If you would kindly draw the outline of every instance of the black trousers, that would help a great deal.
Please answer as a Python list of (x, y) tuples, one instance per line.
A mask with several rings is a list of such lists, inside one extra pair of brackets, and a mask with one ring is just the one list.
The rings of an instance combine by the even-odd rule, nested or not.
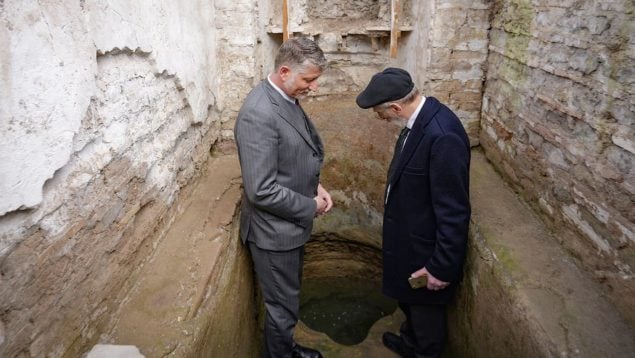
[(264, 327), (264, 345), (263, 358), (290, 358), (294, 347), (293, 332), (298, 320), (299, 312), (299, 296), (302, 274), (304, 251), (304, 246), (288, 251), (272, 251), (260, 249), (253, 242), (248, 242), (255, 269), (263, 295), (266, 312)]
[(417, 358), (422, 358), (441, 357), (447, 340), (447, 305), (441, 304), (419, 305), (399, 302), (400, 309), (404, 312), (406, 319), (402, 324), (400, 330), (401, 336), (405, 344), (414, 351)]

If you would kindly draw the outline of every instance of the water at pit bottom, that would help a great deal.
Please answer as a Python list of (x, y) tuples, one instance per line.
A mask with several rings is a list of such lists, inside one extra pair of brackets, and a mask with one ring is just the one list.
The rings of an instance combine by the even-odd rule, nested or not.
[(379, 282), (356, 278), (317, 278), (304, 280), (300, 295), (300, 320), (312, 329), (326, 334), (335, 342), (345, 345), (354, 345), (362, 342), (367, 336), (369, 330), (375, 322), (385, 316), (391, 315), (395, 310), (397, 306), (396, 302), (381, 294)]

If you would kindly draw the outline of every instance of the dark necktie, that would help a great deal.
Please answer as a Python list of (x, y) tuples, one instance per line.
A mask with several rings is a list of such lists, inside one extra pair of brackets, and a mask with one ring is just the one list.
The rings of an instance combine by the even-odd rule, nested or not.
[(306, 114), (306, 113), (303, 109), (298, 100), (296, 100), (296, 104), (297, 106), (300, 110), (302, 114), (302, 116), (304, 120), (305, 127), (313, 142), (317, 147), (319, 140), (317, 137), (309, 124), (309, 118)]
[(388, 182), (390, 182), (390, 179), (395, 171), (399, 156), (403, 148), (404, 143), (408, 134), (410, 130), (408, 127), (404, 127), (401, 131), (399, 137), (395, 146), (393, 157), (390, 164), (388, 174)]

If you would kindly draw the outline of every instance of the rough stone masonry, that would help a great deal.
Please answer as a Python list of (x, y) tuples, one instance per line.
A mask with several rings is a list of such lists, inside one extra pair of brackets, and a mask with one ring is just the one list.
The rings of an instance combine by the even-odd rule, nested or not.
[(558, 234), (559, 240), (604, 286), (631, 321), (635, 323), (635, 275), (635, 212), (634, 208), (635, 190), (635, 73), (635, 6), (632, 1), (495, 1), (492, 6), (489, 52), (482, 110), (480, 143), (496, 166)]
[[(73, 356), (89, 350), (112, 325), (111, 318), (134, 283), (135, 273), (150, 259), (178, 211), (178, 199), (199, 176), (201, 168), (219, 142), (230, 138), (236, 113), (246, 93), (271, 70), (275, 50), (282, 40), (280, 1), (216, 0), (132, 2), (124, 0), (47, 2), (0, 0), (0, 134), (0, 356)], [(607, 295), (634, 322), (635, 211), (634, 138), (635, 45), (634, 5), (631, 0), (458, 0), (404, 1), (397, 58), (389, 58), (390, 0), (362, 0), (330, 1), (302, 0), (290, 2), (290, 26), (293, 34), (312, 36), (326, 51), (331, 67), (324, 75), (318, 97), (357, 93), (366, 83), (371, 74), (390, 64), (410, 70), (424, 93), (440, 98), (460, 115), (474, 145), (481, 145), (494, 165), (558, 235), (559, 241), (603, 286)]]

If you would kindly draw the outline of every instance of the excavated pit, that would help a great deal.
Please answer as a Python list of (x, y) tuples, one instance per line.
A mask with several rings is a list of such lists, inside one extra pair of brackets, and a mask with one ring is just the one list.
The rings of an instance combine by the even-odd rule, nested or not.
[[(301, 320), (309, 328), (325, 334), (336, 343), (347, 346), (359, 344), (367, 338), (370, 329), (379, 320), (394, 313), (397, 307), (396, 302), (381, 295), (381, 199), (385, 174), (385, 164), (390, 153), (391, 134), (397, 127), (373, 119), (372, 112), (360, 110), (354, 106), (353, 96), (336, 99), (329, 98), (327, 107), (319, 100), (308, 101), (303, 105), (320, 130), (327, 151), (321, 180), (333, 196), (336, 206), (329, 214), (317, 219), (311, 241), (307, 244), (303, 286), (301, 294)], [(375, 134), (377, 138), (370, 140)]]
[[(626, 357), (635, 351), (635, 339), (632, 328), (603, 294), (599, 286), (583, 273), (546, 228), (497, 174), (479, 149), (474, 149), (472, 153), (470, 192), (473, 211), (466, 274), (449, 314), (449, 341), (446, 357)], [(248, 254), (238, 237), (237, 212), (240, 199), (240, 172), (237, 156), (223, 154), (211, 158), (198, 184), (176, 205), (182, 209), (151, 259), (136, 276), (136, 283), (113, 318), (114, 326), (102, 335), (104, 343), (136, 345), (145, 356), (212, 357), (257, 357), (261, 348), (262, 311), (258, 309), (258, 292)], [(353, 95), (334, 98), (306, 101), (303, 105), (318, 127), (325, 143), (326, 153), (321, 182), (333, 196), (335, 207), (327, 214), (316, 219), (312, 238), (306, 245), (301, 315), (294, 337), (300, 344), (317, 348), (328, 358), (386, 358), (397, 357), (382, 345), (382, 332), (398, 332), (404, 315), (381, 296), (379, 286), (381, 274), (381, 202), (387, 163), (399, 129), (376, 119), (372, 113), (356, 108)], [(353, 311), (360, 316), (348, 315)]]
[(312, 241), (306, 245), (306, 257), (307, 265), (304, 272), (304, 280), (300, 297), (300, 318), (309, 328), (325, 334), (336, 343), (349, 346), (361, 343), (367, 337), (369, 330), (379, 319), (394, 313), (397, 306), (395, 302), (380, 293), (381, 275), (381, 252), (378, 248), (362, 244), (333, 235), (323, 235), (319, 237), (313, 237)]
[(371, 111), (360, 110), (355, 104), (353, 95), (345, 96), (314, 98), (301, 103), (318, 128), (324, 143), (326, 153), (320, 180), (332, 196), (335, 206), (329, 213), (316, 219), (311, 239), (305, 247), (305, 261), (301, 294), (300, 323), (296, 332), (297, 340), (320, 349), (326, 356), (339, 357), (392, 357), (392, 353), (382, 346), (381, 333), (386, 330), (397, 331), (402, 316), (395, 301), (381, 294), (381, 232), (383, 187), (389, 158), (399, 128), (395, 126), (376, 119)]

